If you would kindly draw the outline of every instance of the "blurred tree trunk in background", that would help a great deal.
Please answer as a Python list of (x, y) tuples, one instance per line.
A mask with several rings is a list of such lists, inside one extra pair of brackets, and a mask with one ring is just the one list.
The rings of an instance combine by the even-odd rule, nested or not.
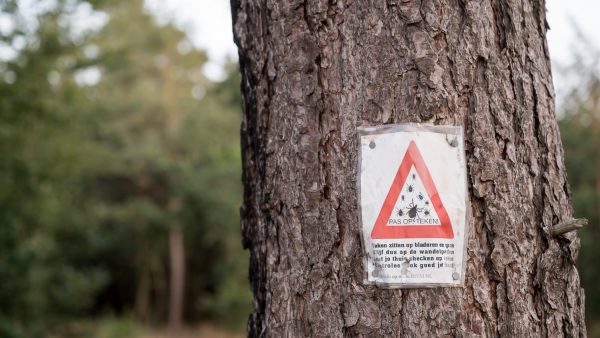
[(185, 260), (183, 234), (181, 227), (176, 225), (171, 227), (170, 232), (170, 279), (170, 285), (169, 322), (169, 332), (173, 334), (180, 331), (182, 325), (183, 303), (184, 297), (185, 275)]
[[(546, 35), (545, 5), (543, 1), (391, 1), (366, 3), (351, 1), (231, 1), (235, 39), (239, 48), (244, 99), (242, 138), (245, 193), (242, 214), (244, 245), (251, 251), (250, 274), (254, 296), (254, 311), (249, 321), (249, 336), (298, 336), (397, 336), (416, 337), (469, 336), (536, 337), (585, 336), (583, 294), (575, 264), (580, 243), (575, 232), (552, 238), (550, 226), (573, 217), (563, 161), (563, 152), (554, 114), (554, 97)], [(465, 126), (471, 210), (465, 288), (385, 290), (362, 284), (363, 264), (356, 196), (357, 126), (417, 122)]]

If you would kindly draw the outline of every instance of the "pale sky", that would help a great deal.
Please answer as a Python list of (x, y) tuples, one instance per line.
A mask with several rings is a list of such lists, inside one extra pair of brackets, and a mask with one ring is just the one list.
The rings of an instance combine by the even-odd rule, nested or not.
[(209, 61), (204, 70), (207, 76), (213, 79), (218, 79), (224, 76), (221, 66), (229, 60), (237, 60), (237, 49), (233, 41), (231, 18), (229, 0), (146, 0), (147, 6), (155, 13), (164, 13), (163, 19), (173, 19), (179, 27), (185, 30), (197, 47), (207, 51), (209, 57)]
[(596, 48), (600, 48), (600, 20), (597, 18), (600, 13), (600, 2), (595, 0), (547, 0), (547, 20), (550, 26), (550, 30), (547, 36), (552, 60), (554, 62), (564, 63), (569, 61), (575, 35), (575, 25), (579, 28)]

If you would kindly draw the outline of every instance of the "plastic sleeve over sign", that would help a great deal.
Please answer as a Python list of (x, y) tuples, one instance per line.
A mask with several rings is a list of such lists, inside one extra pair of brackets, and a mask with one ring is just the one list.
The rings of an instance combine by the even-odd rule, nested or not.
[(417, 124), (399, 124), (358, 128), (359, 146), (357, 187), (365, 274), (364, 282), (386, 288), (445, 287), (462, 286), (464, 282), (466, 251), (468, 199), (463, 127)]

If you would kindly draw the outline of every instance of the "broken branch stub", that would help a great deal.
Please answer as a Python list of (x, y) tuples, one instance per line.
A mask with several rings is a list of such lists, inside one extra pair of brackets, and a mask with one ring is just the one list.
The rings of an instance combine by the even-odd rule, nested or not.
[(564, 234), (568, 232), (576, 230), (583, 227), (583, 226), (588, 224), (588, 220), (583, 218), (581, 219), (572, 219), (558, 224), (553, 226), (551, 229), (551, 235), (556, 236)]

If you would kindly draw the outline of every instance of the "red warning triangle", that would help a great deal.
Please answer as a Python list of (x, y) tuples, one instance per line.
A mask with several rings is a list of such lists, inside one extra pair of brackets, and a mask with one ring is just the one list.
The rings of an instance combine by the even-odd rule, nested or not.
[[(430, 173), (415, 142), (411, 141), (396, 174), (376, 221), (371, 234), (371, 238), (376, 239), (419, 238), (448, 238), (452, 239), (454, 235), (453, 229), (447, 212), (443, 205)], [(399, 225), (390, 225), (388, 222), (413, 165), (420, 178), (433, 207), (439, 218), (439, 225), (423, 224)]]

